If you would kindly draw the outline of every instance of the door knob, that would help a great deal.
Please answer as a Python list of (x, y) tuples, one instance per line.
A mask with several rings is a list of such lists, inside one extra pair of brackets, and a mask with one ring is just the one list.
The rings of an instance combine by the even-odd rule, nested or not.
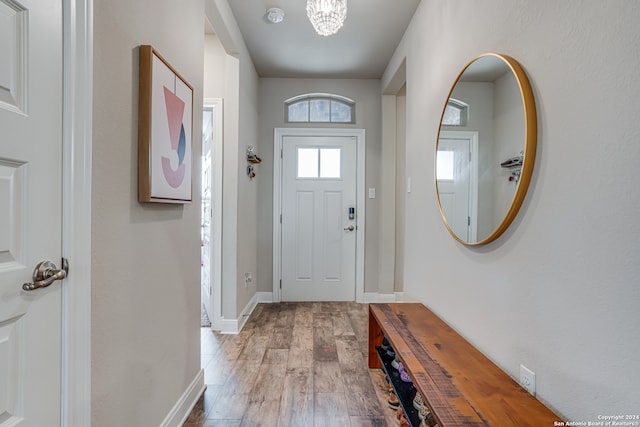
[(355, 229), (356, 228), (352, 225), (350, 225), (350, 226), (343, 229), (346, 231), (354, 231)]
[(58, 269), (54, 263), (50, 261), (43, 261), (36, 265), (33, 274), (33, 282), (23, 284), (22, 288), (26, 291), (30, 291), (41, 288), (47, 287), (55, 281), (64, 279), (68, 274), (68, 262), (66, 258), (62, 258), (62, 268)]

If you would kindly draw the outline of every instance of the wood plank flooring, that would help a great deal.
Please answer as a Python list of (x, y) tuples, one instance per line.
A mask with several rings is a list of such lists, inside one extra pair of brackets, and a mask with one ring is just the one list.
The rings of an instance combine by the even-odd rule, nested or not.
[(237, 335), (223, 335), (213, 332), (208, 328), (202, 328), (202, 365), (205, 371), (206, 390), (183, 427), (247, 427), (252, 426), (295, 427), (374, 427), (397, 426), (395, 412), (387, 407), (387, 385), (380, 369), (369, 370), (367, 361), (368, 319), (368, 305), (349, 302), (324, 302), (320, 303), (295, 303), (259, 304), (251, 315), (242, 331)]

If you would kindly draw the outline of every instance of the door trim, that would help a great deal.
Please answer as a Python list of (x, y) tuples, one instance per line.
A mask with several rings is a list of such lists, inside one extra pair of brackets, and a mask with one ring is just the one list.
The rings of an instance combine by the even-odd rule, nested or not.
[(63, 14), (63, 109), (62, 165), (63, 171), (62, 196), (62, 255), (71, 262), (69, 277), (62, 283), (62, 348), (61, 427), (91, 426), (91, 187), (92, 169), (93, 47), (93, 0), (62, 0)]
[(214, 238), (211, 242), (211, 264), (213, 274), (210, 274), (212, 285), (211, 297), (214, 303), (208, 305), (212, 307), (213, 315), (211, 319), (211, 329), (221, 331), (222, 323), (222, 196), (223, 188), (222, 184), (223, 174), (223, 102), (222, 98), (205, 98), (203, 104), (204, 109), (213, 109), (213, 127), (212, 162), (213, 174), (212, 195), (213, 215), (211, 228)]
[(281, 211), (282, 163), (281, 152), (284, 137), (295, 136), (319, 136), (338, 137), (343, 136), (356, 138), (356, 213), (356, 226), (358, 231), (356, 239), (356, 262), (355, 295), (356, 302), (363, 303), (364, 299), (365, 221), (365, 129), (309, 128), (274, 128), (273, 199), (273, 302), (281, 302), (281, 295), (280, 283), (282, 275), (281, 265), (282, 257), (281, 225), (280, 220)]

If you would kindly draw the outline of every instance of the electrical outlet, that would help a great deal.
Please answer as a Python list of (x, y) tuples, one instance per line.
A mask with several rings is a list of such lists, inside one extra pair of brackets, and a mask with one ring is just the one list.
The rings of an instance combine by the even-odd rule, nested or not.
[(532, 395), (535, 396), (536, 382), (535, 377), (535, 373), (523, 365), (520, 365), (520, 385)]
[(245, 280), (245, 288), (248, 288), (249, 283), (253, 282), (252, 281), (252, 273), (248, 272), (244, 274)]

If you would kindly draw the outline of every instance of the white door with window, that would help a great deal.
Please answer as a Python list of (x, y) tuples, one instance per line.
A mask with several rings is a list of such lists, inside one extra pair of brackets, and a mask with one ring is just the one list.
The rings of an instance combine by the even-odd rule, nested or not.
[[(62, 189), (62, 6), (61, 1), (0, 0), (0, 150), (0, 427), (36, 427), (59, 426), (61, 422), (61, 280), (64, 275), (61, 271)], [(34, 266), (42, 261), (52, 261), (55, 265), (44, 264), (41, 278), (33, 279)]]
[(356, 244), (357, 238), (356, 203), (357, 149), (356, 138), (352, 136), (285, 136), (282, 140), (282, 187), (281, 191), (282, 235), (281, 268), (282, 272), (281, 295), (283, 301), (354, 301), (356, 284)]
[(440, 205), (449, 227), (461, 240), (476, 242), (477, 215), (473, 212), (477, 209), (476, 203), (477, 185), (476, 169), (477, 153), (477, 134), (474, 132), (442, 131), (439, 138), (437, 154), (437, 182)]

